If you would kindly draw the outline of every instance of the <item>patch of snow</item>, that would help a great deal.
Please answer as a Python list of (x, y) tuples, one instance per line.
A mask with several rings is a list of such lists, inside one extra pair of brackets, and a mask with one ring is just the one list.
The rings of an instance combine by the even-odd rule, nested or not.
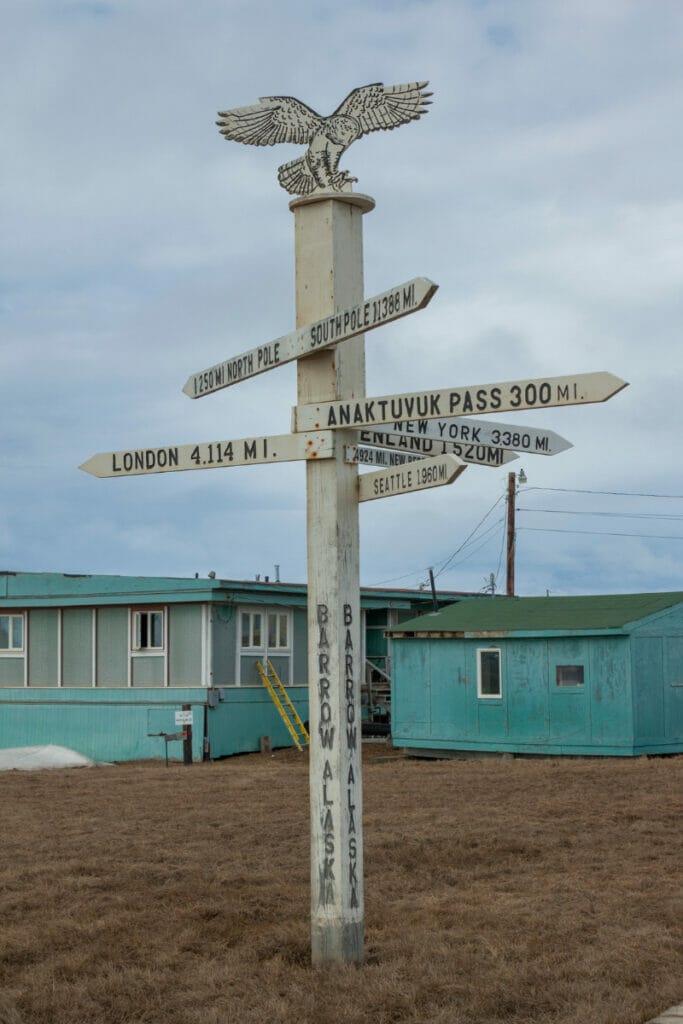
[(89, 767), (97, 765), (95, 761), (73, 750), (61, 746), (51, 745), (33, 746), (0, 749), (0, 771), (13, 770), (32, 770), (73, 767)]

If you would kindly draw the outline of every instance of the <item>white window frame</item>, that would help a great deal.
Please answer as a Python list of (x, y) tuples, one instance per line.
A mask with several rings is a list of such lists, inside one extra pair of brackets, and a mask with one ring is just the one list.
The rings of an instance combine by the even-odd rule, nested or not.
[[(7, 612), (0, 613), (0, 618), (8, 618), (8, 634), (9, 646), (6, 648), (0, 648), (0, 657), (13, 657), (24, 656), (26, 651), (26, 616), (24, 612)], [(13, 646), (12, 641), (13, 626), (12, 619), (19, 619), (21, 623), (21, 646), (17, 647)]]
[[(484, 700), (498, 700), (502, 699), (503, 688), (502, 669), (502, 649), (495, 647), (477, 648), (477, 690), (478, 698)], [(482, 692), (482, 654), (497, 654), (498, 658), (498, 671), (499, 691), (494, 694)]]
[[(291, 608), (274, 605), (240, 605), (238, 611), (237, 621), (236, 668), (236, 684), (241, 686), (241, 657), (254, 657), (264, 663), (266, 658), (287, 658), (289, 667), (287, 678), (282, 678), (283, 685), (291, 685), (293, 666), (293, 613)], [(287, 642), (286, 646), (269, 647), (269, 615), (278, 615), (277, 626), (277, 634), (279, 639), (280, 627), (280, 615), (286, 618)], [(253, 645), (253, 615), (261, 615), (261, 645)], [(243, 615), (250, 616), (249, 631), (249, 646), (242, 646), (243, 628)]]
[[(130, 656), (160, 656), (166, 654), (167, 644), (167, 616), (165, 607), (155, 607), (151, 608), (131, 608), (130, 631)], [(139, 626), (142, 616), (151, 616), (157, 614), (161, 616), (161, 646), (142, 646), (138, 644), (138, 637), (141, 637), (142, 630)], [(148, 622), (147, 631), (149, 637), (151, 623)]]

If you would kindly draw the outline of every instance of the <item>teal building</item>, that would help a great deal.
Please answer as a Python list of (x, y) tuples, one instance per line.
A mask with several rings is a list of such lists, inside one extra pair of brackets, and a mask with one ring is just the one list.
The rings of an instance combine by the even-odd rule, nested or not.
[(601, 596), (529, 598), (496, 597), (462, 602), (402, 623), (390, 632), (393, 649), (392, 698), (392, 733), (394, 745), (422, 752), (454, 751), (526, 754), (631, 756), (683, 752), (683, 592)]
[[(213, 758), (259, 749), (260, 738), (268, 735), (274, 748), (293, 742), (257, 673), (256, 662), (271, 661), (303, 720), (308, 718), (306, 585), (264, 581), (234, 581), (211, 578), (156, 578), (0, 572), (0, 748), (52, 744), (69, 747), (98, 760), (116, 761), (164, 756), (164, 734), (177, 732), (175, 713), (188, 704), (192, 711), (193, 759)], [(432, 604), (431, 595), (418, 591), (363, 590), (360, 597), (364, 623), (365, 705), (371, 715), (378, 692), (387, 687), (391, 672), (391, 644), (384, 632)], [(170, 756), (182, 757), (181, 743), (169, 745)], [(451, 603), (458, 594), (441, 594), (443, 601)]]

